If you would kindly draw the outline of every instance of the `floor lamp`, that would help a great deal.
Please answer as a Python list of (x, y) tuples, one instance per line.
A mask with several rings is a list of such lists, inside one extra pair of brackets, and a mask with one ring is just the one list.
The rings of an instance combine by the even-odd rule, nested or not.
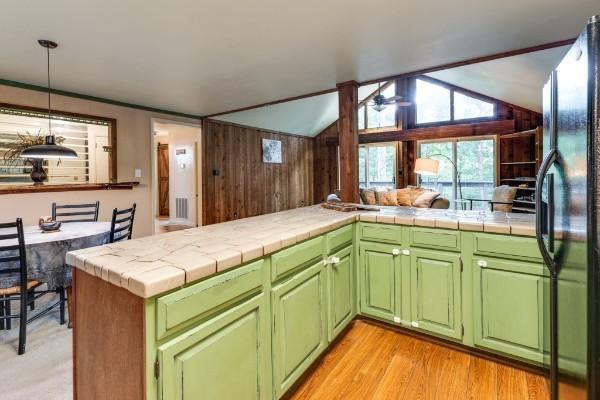
[(429, 175), (431, 176), (439, 174), (439, 161), (430, 157), (438, 156), (442, 157), (448, 160), (452, 166), (457, 178), (457, 183), (458, 187), (459, 197), (461, 199), (463, 198), (459, 172), (457, 167), (455, 163), (448, 157), (442, 154), (433, 154), (428, 156), (428, 158), (417, 158), (415, 162), (414, 172), (421, 175)]

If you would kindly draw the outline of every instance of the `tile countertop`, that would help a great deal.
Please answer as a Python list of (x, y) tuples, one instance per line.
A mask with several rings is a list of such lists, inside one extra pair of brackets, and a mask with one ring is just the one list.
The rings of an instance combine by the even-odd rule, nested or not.
[(382, 207), (381, 211), (336, 212), (316, 205), (277, 213), (258, 216), (197, 228), (178, 231), (71, 252), (67, 254), (67, 264), (128, 290), (138, 296), (148, 298), (263, 256), (306, 239), (317, 236), (358, 220), (364, 221), (518, 235), (535, 236), (534, 215), (489, 212), (419, 209), (404, 207)]

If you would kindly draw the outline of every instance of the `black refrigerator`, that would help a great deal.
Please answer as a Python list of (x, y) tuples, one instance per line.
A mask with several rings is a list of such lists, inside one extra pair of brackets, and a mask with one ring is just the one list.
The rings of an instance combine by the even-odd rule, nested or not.
[(544, 155), (537, 177), (536, 214), (536, 236), (547, 270), (548, 277), (544, 290), (547, 324), (544, 337), (549, 369), (552, 399), (600, 399), (600, 241), (598, 223), (600, 204), (600, 16), (591, 17), (583, 31), (551, 76), (543, 91)]

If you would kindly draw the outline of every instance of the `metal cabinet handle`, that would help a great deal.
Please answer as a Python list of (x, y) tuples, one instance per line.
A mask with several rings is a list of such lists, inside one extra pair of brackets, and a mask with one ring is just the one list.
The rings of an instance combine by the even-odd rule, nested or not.
[(392, 254), (395, 256), (397, 256), (401, 254), (401, 250), (396, 248), (392, 250)]
[(484, 268), (488, 266), (488, 265), (487, 261), (483, 260), (479, 260), (477, 263), (478, 266)]

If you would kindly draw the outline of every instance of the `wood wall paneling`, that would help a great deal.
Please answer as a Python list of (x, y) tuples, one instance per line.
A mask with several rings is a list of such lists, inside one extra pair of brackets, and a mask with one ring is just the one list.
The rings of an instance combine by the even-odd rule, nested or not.
[(359, 199), (358, 170), (358, 146), (359, 142), (357, 113), (358, 99), (358, 84), (354, 81), (349, 81), (338, 85), (339, 110), (339, 120), (338, 124), (339, 130), (339, 151), (340, 185), (341, 199), (344, 201), (358, 203)]
[[(203, 166), (203, 225), (211, 224), (285, 210), (313, 204), (313, 139), (208, 119), (203, 122), (204, 151)], [(282, 141), (282, 164), (270, 164), (262, 162), (262, 138)]]
[(337, 154), (338, 140), (338, 123), (336, 121), (314, 138), (314, 204), (320, 203), (326, 200), (327, 195), (333, 193), (339, 189), (338, 176), (338, 158)]

